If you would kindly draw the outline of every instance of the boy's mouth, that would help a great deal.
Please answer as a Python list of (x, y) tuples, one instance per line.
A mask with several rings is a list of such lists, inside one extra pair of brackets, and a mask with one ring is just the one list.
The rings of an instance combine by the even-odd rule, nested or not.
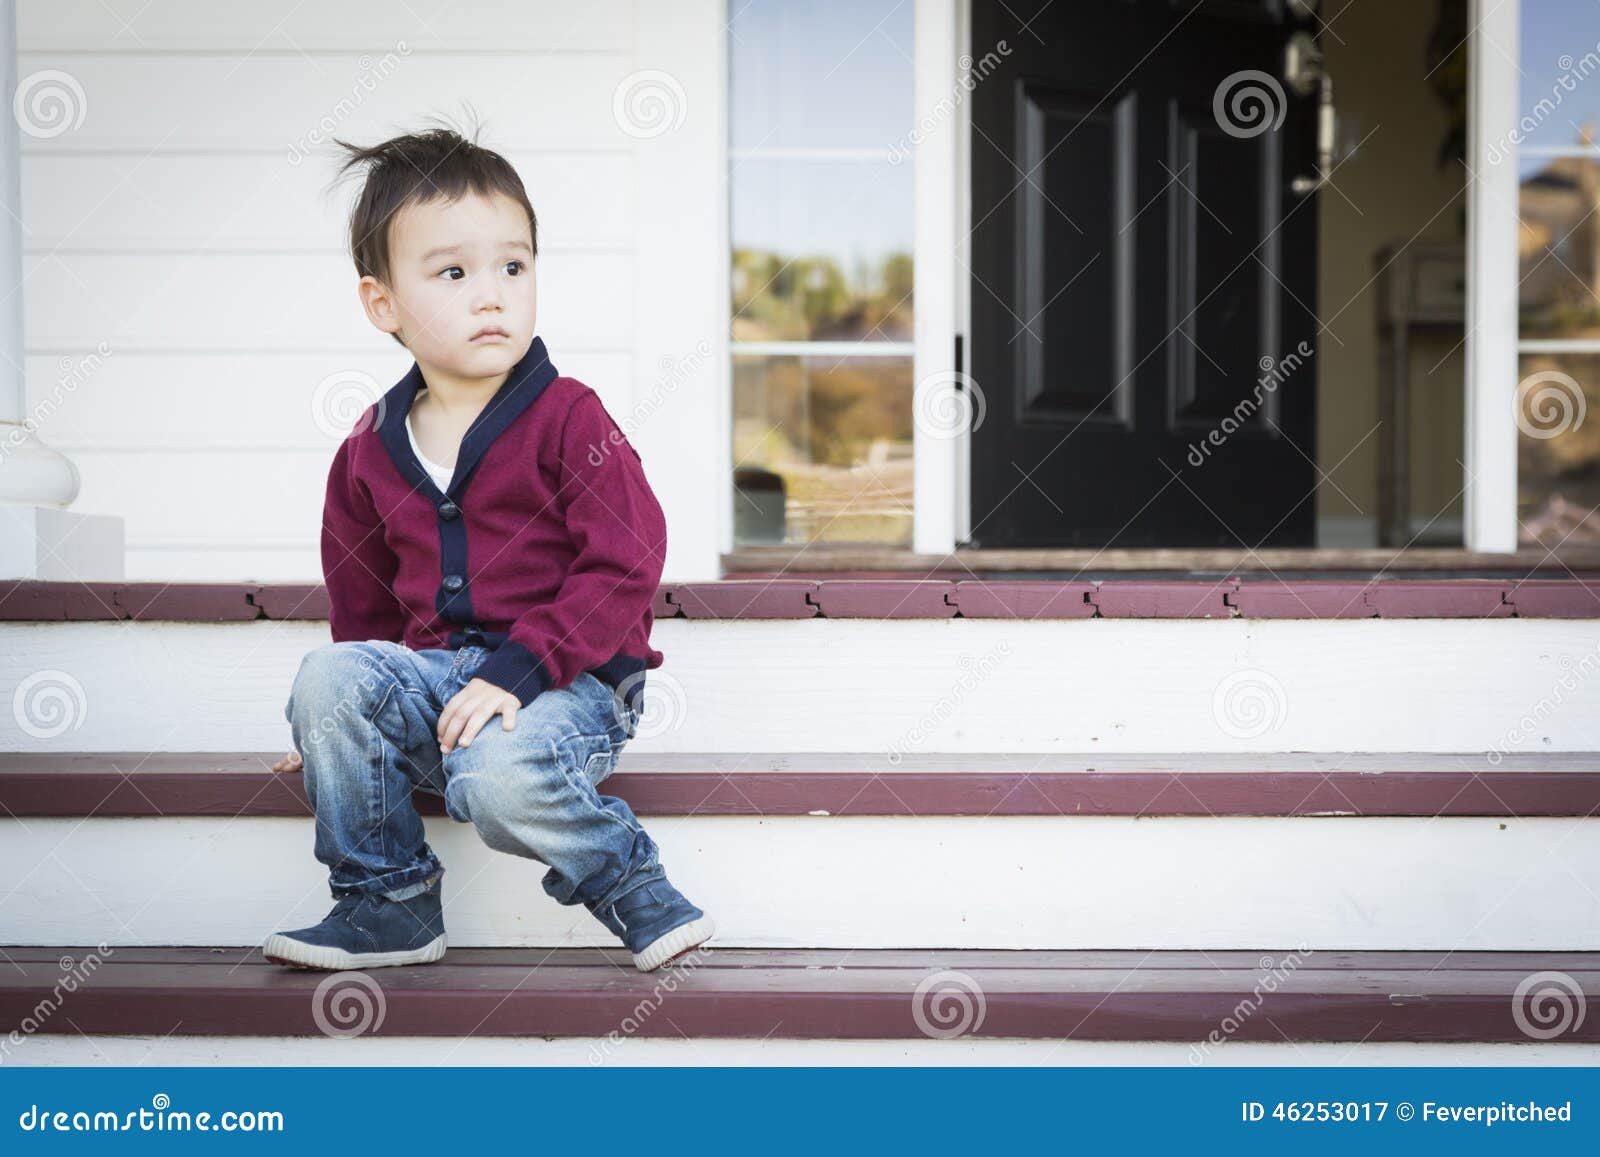
[(509, 340), (509, 333), (500, 326), (486, 326), (475, 333), (469, 340), (473, 343), (486, 343)]

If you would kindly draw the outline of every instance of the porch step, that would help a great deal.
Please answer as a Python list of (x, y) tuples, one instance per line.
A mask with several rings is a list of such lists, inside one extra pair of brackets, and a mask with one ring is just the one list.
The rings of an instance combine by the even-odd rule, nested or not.
[[(245, 1036), (581, 1037), (594, 1039), (596, 1049), (624, 1045), (627, 1037), (799, 1039), (1021, 1038), (1084, 1041), (1185, 1041), (1208, 1053), (1230, 1041), (1451, 1042), (1600, 1043), (1600, 1018), (1576, 1015), (1576, 1006), (1600, 998), (1600, 953), (1299, 952), (1282, 948), (1245, 952), (766, 951), (713, 949), (666, 974), (639, 975), (620, 950), (452, 949), (439, 964), (340, 974), (283, 969), (249, 950), (215, 947), (118, 948), (103, 954), (70, 945), (5, 947), (11, 965), (0, 971), (0, 1024), (32, 1023), (38, 1033)], [(1564, 1023), (1534, 1001), (1560, 990), (1568, 1001)], [(53, 1012), (61, 980), (68, 972), (87, 975)]]
[[(1487, 617), (1315, 619), (1003, 618), (658, 620), (651, 639), (667, 660), (647, 681), (645, 718), (630, 750), (655, 753), (778, 753), (809, 750), (915, 753), (1397, 751), (1559, 752), (1592, 750), (1600, 711), (1600, 621), (1496, 616)], [(11, 688), (14, 710), (0, 718), (0, 748), (26, 751), (95, 750), (283, 751), (291, 744), (284, 703), (303, 655), (328, 642), (326, 623), (260, 619), (236, 622), (0, 622), (0, 686)]]
[[(1248, 949), (1261, 944), (1303, 944), (1318, 950), (1600, 950), (1600, 758), (1590, 754), (1509, 757), (1494, 766), (1480, 755), (911, 756), (891, 766), (885, 754), (679, 755), (629, 751), (602, 790), (629, 798), (646, 818), (676, 883), (718, 919), (718, 947), (1026, 949)], [(315, 923), (330, 905), (325, 870), (312, 856), (312, 826), (301, 777), (267, 772), (268, 754), (69, 754), (0, 756), (0, 944), (257, 945), (272, 931)], [(446, 928), (457, 947), (561, 947), (612, 943), (585, 911), (558, 906), (539, 889), (540, 864), (489, 850), (469, 825), (449, 820), (436, 796), (418, 794), (429, 841), (445, 863)]]

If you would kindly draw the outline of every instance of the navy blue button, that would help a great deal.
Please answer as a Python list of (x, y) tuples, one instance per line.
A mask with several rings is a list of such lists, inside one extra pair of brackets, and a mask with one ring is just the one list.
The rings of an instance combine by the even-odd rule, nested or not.
[(452, 592), (456, 592), (462, 589), (465, 584), (465, 579), (460, 575), (453, 574), (444, 577), (442, 584), (445, 590)]
[(447, 500), (438, 506), (437, 511), (441, 519), (448, 521), (453, 520), (461, 514), (459, 506), (453, 502)]

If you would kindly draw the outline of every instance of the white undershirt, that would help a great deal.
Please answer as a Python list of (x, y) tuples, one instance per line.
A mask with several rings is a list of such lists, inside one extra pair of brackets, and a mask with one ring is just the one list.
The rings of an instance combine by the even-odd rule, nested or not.
[[(432, 461), (423, 454), (411, 423), (411, 414), (408, 412), (406, 426), (409, 440), (415, 456), (441, 492), (445, 492), (454, 473), (454, 466), (442, 466)], [(426, 390), (417, 392), (419, 399)]]

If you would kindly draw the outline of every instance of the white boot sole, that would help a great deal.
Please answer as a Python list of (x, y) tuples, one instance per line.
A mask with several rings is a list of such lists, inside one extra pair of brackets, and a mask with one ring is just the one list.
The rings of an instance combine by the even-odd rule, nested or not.
[(430, 943), (418, 949), (381, 953), (353, 953), (341, 948), (308, 944), (282, 934), (273, 934), (264, 942), (263, 955), (269, 961), (301, 968), (340, 970), (432, 963), (442, 958), (446, 950), (446, 936), (442, 934)]
[(715, 925), (711, 916), (703, 916), (669, 931), (632, 956), (636, 967), (641, 972), (651, 971), (702, 944), (714, 933)]

